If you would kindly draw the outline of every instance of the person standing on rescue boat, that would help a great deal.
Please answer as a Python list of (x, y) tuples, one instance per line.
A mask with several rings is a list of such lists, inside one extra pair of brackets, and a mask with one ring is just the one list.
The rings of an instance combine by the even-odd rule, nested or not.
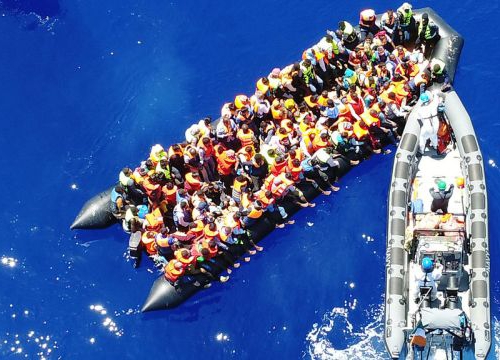
[(435, 46), (441, 37), (440, 37), (439, 33), (439, 29), (437, 25), (430, 21), (427, 13), (423, 13), (420, 21), (418, 27), (418, 36), (415, 44), (416, 48), (421, 47), (425, 58), (429, 58)]

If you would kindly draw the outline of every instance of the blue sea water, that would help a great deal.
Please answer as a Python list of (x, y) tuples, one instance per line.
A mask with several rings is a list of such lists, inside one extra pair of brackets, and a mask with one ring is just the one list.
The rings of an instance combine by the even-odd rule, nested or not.
[[(361, 7), (373, 7), (379, 12), (400, 3), (357, 1), (336, 2), (320, 0), (310, 4), (302, 1), (273, 2), (258, 0), (247, 2), (231, 1), (73, 0), (0, 0), (0, 136), (2, 193), (0, 259), (0, 358), (59, 359), (213, 358), (218, 359), (386, 359), (382, 338), (385, 249), (386, 199), (393, 156), (375, 156), (342, 178), (342, 191), (329, 197), (318, 197), (316, 208), (299, 211), (294, 226), (275, 231), (261, 243), (266, 249), (236, 271), (227, 284), (216, 284), (174, 310), (144, 314), (138, 311), (158, 273), (146, 262), (136, 271), (126, 257), (127, 237), (118, 226), (102, 231), (69, 231), (69, 226), (85, 200), (112, 184), (122, 166), (133, 166), (147, 156), (151, 144), (160, 142), (166, 145), (183, 138), (184, 128), (206, 115), (217, 115), (222, 104), (238, 93), (251, 93), (257, 78), (298, 59), (302, 51), (343, 18), (355, 20)], [(500, 133), (497, 60), (500, 55), (498, 27), (499, 2), (447, 1), (419, 1), (416, 7), (433, 6), (466, 40), (454, 84), (473, 120), (486, 163), (490, 219), (499, 219), (499, 151), (497, 140)], [(498, 223), (490, 221), (492, 315), (495, 343), (488, 358), (500, 358), (499, 268)]]

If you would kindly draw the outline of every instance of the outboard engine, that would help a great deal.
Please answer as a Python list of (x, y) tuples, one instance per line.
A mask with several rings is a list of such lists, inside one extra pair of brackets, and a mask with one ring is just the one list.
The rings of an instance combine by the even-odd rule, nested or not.
[(141, 236), (141, 232), (139, 231), (135, 231), (137, 232), (132, 233), (129, 239), (129, 247), (128, 245), (129, 255), (131, 259), (132, 259), (134, 268), (138, 267), (140, 263), (142, 255)]

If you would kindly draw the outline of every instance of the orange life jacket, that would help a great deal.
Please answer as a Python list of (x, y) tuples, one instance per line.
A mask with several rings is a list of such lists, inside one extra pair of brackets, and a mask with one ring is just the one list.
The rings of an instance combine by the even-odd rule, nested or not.
[(409, 64), (408, 71), (408, 75), (411, 77), (415, 77), (419, 73), (420, 69), (418, 64), (412, 63), (414, 64)]
[(148, 224), (149, 224), (146, 228), (147, 231), (153, 231), (157, 232), (160, 231), (163, 225), (163, 217), (160, 209), (156, 208), (153, 212), (146, 214), (145, 218), (146, 218)]
[(271, 165), (270, 170), (270, 171), (273, 175), (278, 176), (283, 170), (286, 167), (287, 163), (288, 162), (284, 161), (278, 164), (276, 162)]
[(183, 275), (185, 271), (184, 268), (178, 269), (175, 268), (175, 263), (178, 261), (174, 259), (170, 260), (168, 264), (164, 267), (164, 275), (167, 280), (173, 283), (174, 283)]
[(213, 231), (211, 230), (210, 229), (210, 224), (207, 224), (204, 226), (203, 233), (206, 239), (212, 239), (218, 235), (218, 233), (217, 229)]
[(317, 103), (321, 106), (326, 107), (327, 105), (327, 103), (329, 98), (327, 97), (322, 96), (324, 95), (320, 95), (318, 98)]
[(296, 153), (295, 157), (292, 158), (292, 157), (289, 152), (288, 157), (287, 164), (288, 168), (291, 168), (292, 166), (292, 162), (294, 159), (298, 159), (301, 163), (303, 161), (304, 157), (304, 155), (300, 149), (301, 148), (297, 148), (296, 150), (295, 148), (295, 153)]
[(175, 259), (182, 263), (184, 267), (187, 267), (195, 262), (195, 260), (196, 260), (194, 256), (190, 256), (187, 258), (183, 257), (182, 254), (182, 249), (179, 249), (174, 252)]
[(320, 149), (328, 146), (328, 141), (324, 141), (321, 136), (317, 135), (316, 135), (312, 142), (313, 152), (315, 152)]
[(258, 210), (256, 209), (252, 206), (250, 209), (250, 211), (247, 216), (252, 219), (257, 219), (261, 217), (263, 213), (263, 211), (262, 209)]
[(203, 149), (204, 152), (206, 157), (214, 156), (215, 152), (212, 142), (207, 146), (203, 143), (203, 137), (201, 137), (197, 144), (198, 148)]
[(227, 156), (227, 151), (225, 151), (217, 157), (218, 168), (218, 172), (222, 175), (230, 175), (234, 166), (236, 162), (236, 159), (232, 159)]
[(247, 133), (244, 133), (242, 129), (239, 129), (236, 136), (240, 140), (242, 147), (243, 148), (247, 146), (252, 145), (253, 147), (254, 141), (253, 143), (254, 133), (250, 128)]
[(237, 95), (235, 98), (235, 99), (234, 103), (237, 109), (241, 109), (249, 104), (249, 100), (247, 96), (245, 95)]
[(293, 184), (293, 180), (287, 179), (285, 175), (285, 174), (282, 173), (273, 180), (271, 187), (271, 191), (273, 194), (274, 198), (279, 198), (283, 196), (288, 188)]
[(182, 157), (183, 155), (183, 148), (181, 145), (179, 150), (174, 150), (172, 146), (171, 146), (168, 151), (168, 157), (169, 159), (175, 155)]
[(261, 190), (256, 193), (257, 200), (258, 200), (262, 203), (263, 207), (263, 208), (267, 208), (274, 200), (273, 198), (267, 198), (264, 190)]
[(317, 107), (318, 107), (318, 103), (313, 101), (312, 99), (312, 95), (309, 95), (304, 97), (304, 100), (309, 107), (309, 108), (313, 109)]
[(149, 255), (153, 255), (157, 253), (155, 238), (156, 238), (157, 232), (153, 231), (147, 231), (142, 234), (141, 240), (147, 251)]
[(302, 167), (300, 165), (296, 167), (292, 165), (293, 166), (287, 167), (289, 172), (292, 174), (292, 180), (296, 183), (300, 182), (300, 175), (303, 171)]
[(162, 187), (162, 191), (164, 195), (164, 197), (168, 204), (176, 204), (176, 196), (178, 188), (175, 184), (172, 189), (169, 189), (165, 186)]
[(202, 183), (199, 178), (196, 178), (194, 177), (192, 172), (188, 172), (185, 176), (185, 186), (186, 190), (188, 190), (195, 191), (200, 189), (202, 185)]
[(241, 193), (242, 189), (248, 185), (248, 182), (245, 178), (245, 180), (240, 182), (237, 178), (234, 181), (233, 186), (233, 190), (237, 191), (237, 192)]
[(209, 240), (210, 239), (205, 240), (205, 239), (201, 241), (201, 244), (202, 248), (205, 248), (209, 250), (209, 259), (214, 257), (217, 255), (218, 251), (217, 245), (216, 247), (210, 248), (209, 243), (211, 239)]
[(375, 117), (370, 114), (370, 110), (366, 110), (360, 117), (365, 123), (369, 128), (372, 124), (376, 124), (379, 128), (380, 126), (380, 119), (377, 117)]
[(268, 91), (269, 89), (269, 85), (266, 85), (262, 82), (262, 78), (261, 78), (257, 81), (256, 86), (256, 88), (260, 91), (265, 95)]
[(255, 155), (256, 152), (255, 151), (254, 147), (251, 145), (249, 145), (252, 149), (249, 154), (245, 149), (246, 148), (241, 148), (238, 152), (237, 154), (239, 155), (243, 155), (246, 161), (251, 161)]
[(359, 141), (363, 140), (364, 137), (368, 135), (369, 135), (369, 131), (367, 129), (361, 128), (361, 127), (358, 121), (353, 124), (353, 133), (356, 139)]

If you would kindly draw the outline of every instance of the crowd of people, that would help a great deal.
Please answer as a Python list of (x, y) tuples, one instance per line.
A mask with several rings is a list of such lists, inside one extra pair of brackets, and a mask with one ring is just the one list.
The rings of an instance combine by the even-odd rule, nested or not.
[[(184, 141), (165, 148), (158, 144), (153, 146), (149, 157), (134, 169), (124, 168), (119, 175), (119, 182), (112, 192), (112, 208), (127, 232), (141, 232), (142, 247), (164, 267), (165, 278), (177, 287), (187, 281), (197, 286), (209, 286), (211, 280), (227, 281), (232, 269), (241, 266), (232, 248), (245, 249), (244, 261), (250, 261), (252, 255), (263, 249), (252, 241), (247, 230), (263, 216), (279, 229), (293, 222), (282, 205), (284, 201), (293, 202), (302, 207), (313, 207), (300, 189), (300, 184), (309, 183), (326, 196), (338, 189), (336, 175), (341, 161), (355, 165), (372, 153), (382, 153), (384, 144), (397, 144), (405, 124), (405, 116), (430, 84), (437, 81), (448, 84), (444, 63), (436, 59), (427, 61), (424, 55), (428, 55), (439, 38), (439, 30), (424, 13), (419, 21), (415, 19), (410, 5), (406, 3), (395, 11), (387, 9), (377, 26), (374, 10), (369, 9), (361, 11), (358, 28), (343, 20), (335, 31), (329, 31), (313, 46), (305, 50), (300, 61), (272, 71), (257, 80), (255, 92), (249, 96), (239, 95), (222, 106), (220, 120), (214, 124), (208, 116), (186, 129)], [(203, 283), (195, 279), (206, 278)]]

